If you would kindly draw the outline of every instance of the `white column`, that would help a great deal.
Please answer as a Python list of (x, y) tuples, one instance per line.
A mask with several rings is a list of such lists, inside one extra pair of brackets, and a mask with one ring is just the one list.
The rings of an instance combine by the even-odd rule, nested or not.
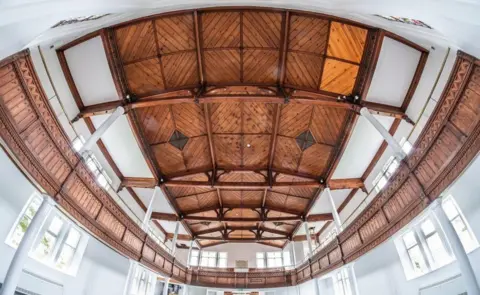
[(194, 241), (196, 240), (192, 239), (187, 257), (187, 264), (186, 262), (187, 268), (191, 265), (190, 264), (191, 257)]
[(394, 150), (395, 156), (399, 161), (403, 160), (407, 155), (406, 154), (403, 150), (401, 146), (388, 131), (369, 111), (366, 107), (362, 107), (360, 110), (360, 114), (368, 120), (382, 136), (384, 139), (388, 144), (388, 146)]
[(21, 273), (37, 235), (43, 225), (45, 220), (51, 211), (54, 205), (54, 201), (48, 196), (44, 194), (42, 203), (31, 221), (13, 257), (4, 280), (3, 286), (0, 291), (0, 295), (13, 295), (20, 279)]
[(350, 264), (346, 266), (348, 275), (350, 282), (351, 289), (352, 295), (359, 295), (358, 283), (357, 282), (355, 273), (353, 263)]
[(441, 199), (438, 199), (433, 202), (431, 206), (435, 215), (437, 218), (450, 244), (459, 266), (465, 284), (466, 290), (468, 295), (480, 295), (480, 290), (479, 285), (476, 279), (472, 266), (470, 262), (467, 254), (454, 228), (443, 209)]
[(168, 287), (170, 279), (171, 278), (165, 278), (165, 282), (163, 291), (163, 295), (168, 295)]
[(180, 221), (177, 221), (176, 224), (174, 235), (172, 242), (173, 246), (172, 244), (172, 250), (171, 254), (174, 255), (176, 251), (176, 244), (178, 236)]
[(311, 257), (313, 254), (313, 250), (311, 242), (311, 238), (309, 229), (308, 222), (304, 222), (304, 227), (306, 234), (306, 236), (308, 244), (309, 254), (308, 252), (308, 257)]
[(290, 241), (292, 252), (293, 262), (293, 266), (296, 267), (297, 261), (296, 256), (294, 243), (296, 243), (293, 240), (293, 238), (291, 242)]
[(137, 269), (137, 265), (138, 266), (136, 262), (132, 260), (129, 260), (130, 264), (129, 269), (126, 280), (123, 293), (125, 295), (129, 295), (132, 287), (132, 283), (134, 279), (135, 273)]
[(145, 232), (147, 232), (153, 209), (154, 200), (157, 198), (155, 197), (161, 193), (160, 187), (156, 186), (155, 187), (154, 192), (149, 203), (145, 216), (143, 221), (142, 228)]
[(330, 189), (327, 187), (325, 190), (329, 200), (331, 206), (332, 216), (333, 214), (334, 223), (337, 229), (337, 232), (339, 233), (344, 230), (343, 229), (342, 223), (339, 215), (337, 211), (335, 203), (333, 197), (332, 197)]
[(318, 278), (314, 278), (316, 279), (313, 279), (315, 286), (315, 293), (316, 295), (320, 295), (319, 279)]
[(124, 107), (120, 106), (119, 106), (102, 124), (88, 139), (80, 150), (78, 154), (82, 155), (87, 151), (91, 149), (96, 143), (104, 134), (108, 129), (119, 117), (125, 113)]

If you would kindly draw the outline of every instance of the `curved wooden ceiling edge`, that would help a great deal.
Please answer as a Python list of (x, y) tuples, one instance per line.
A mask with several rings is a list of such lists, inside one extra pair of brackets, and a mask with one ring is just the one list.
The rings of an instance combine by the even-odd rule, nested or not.
[(357, 259), (389, 238), (419, 214), (455, 180), (476, 156), (480, 149), (480, 120), (478, 115), (467, 106), (480, 104), (480, 69), (479, 61), (462, 53), (458, 56), (449, 80), (440, 100), (426, 127), (414, 145), (412, 153), (401, 164), (389, 183), (357, 218), (351, 222), (339, 236), (302, 265), (291, 271), (274, 271), (252, 270), (248, 275), (235, 277), (220, 271), (187, 269), (142, 231), (97, 183), (94, 176), (76, 154), (55, 116), (43, 91), (29, 56), (23, 53), (0, 63), (0, 135), (10, 156), (15, 157), (18, 168), (35, 181), (34, 185), (54, 198), (60, 207), (94, 236), (124, 255), (138, 261), (158, 272), (188, 284), (207, 286), (227, 286), (231, 288), (258, 288), (290, 286), (303, 282)]

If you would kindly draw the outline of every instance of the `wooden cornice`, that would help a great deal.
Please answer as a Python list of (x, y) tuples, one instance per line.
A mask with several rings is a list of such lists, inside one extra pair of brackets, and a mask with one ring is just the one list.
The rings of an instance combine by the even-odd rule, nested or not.
[(148, 188), (153, 188), (158, 185), (156, 180), (153, 178), (149, 178), (129, 177), (124, 177), (121, 181), (121, 186), (123, 187), (127, 187)]
[(154, 212), (152, 212), (151, 219), (157, 220), (170, 221), (176, 221), (180, 220), (177, 215), (168, 213)]

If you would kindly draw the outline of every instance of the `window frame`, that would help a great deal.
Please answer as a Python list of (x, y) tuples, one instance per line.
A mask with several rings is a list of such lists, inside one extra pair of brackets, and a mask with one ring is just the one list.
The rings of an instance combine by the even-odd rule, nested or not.
[[(293, 267), (293, 265), (292, 254), (288, 251), (268, 251), (264, 252), (256, 252), (256, 268), (262, 269), (269, 268), (284, 268)], [(290, 262), (287, 266), (286, 261), (285, 253), (289, 253), (288, 259)], [(281, 260), (281, 262), (279, 266), (278, 265), (279, 260)], [(273, 261), (273, 266), (271, 262), (268, 261)]]
[[(42, 226), (38, 231), (32, 247), (29, 252), (29, 257), (34, 260), (47, 266), (55, 270), (66, 274), (75, 277), (87, 246), (89, 238), (88, 234), (66, 217), (66, 215), (56, 208), (53, 208), (42, 222)], [(16, 250), (18, 247), (12, 240), (16, 230), (22, 220), (33, 202), (41, 200), (40, 204), (45, 201), (38, 192), (34, 192), (27, 201), (12, 227), (6, 238), (5, 243)], [(67, 266), (65, 267), (57, 265), (67, 240), (71, 228), (78, 232), (80, 236), (71, 258)], [(48, 254), (43, 257), (38, 256), (36, 252), (39, 248), (42, 240), (47, 233), (55, 237), (55, 242)], [(57, 234), (51, 232), (50, 227), (57, 217), (62, 223), (62, 224)], [(27, 232), (30, 222), (24, 231)], [(38, 207), (33, 216), (38, 212)], [(20, 243), (24, 236), (24, 234), (19, 242)]]

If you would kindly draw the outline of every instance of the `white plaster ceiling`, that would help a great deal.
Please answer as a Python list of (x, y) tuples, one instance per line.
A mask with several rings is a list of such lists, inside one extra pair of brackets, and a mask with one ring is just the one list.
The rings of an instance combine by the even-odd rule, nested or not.
[[(161, 190), (160, 190), (154, 201), (153, 208), (153, 212), (171, 213), (174, 214), (175, 212), (171, 207), (166, 197)], [(146, 188), (133, 188), (134, 191), (147, 207), (153, 195), (154, 189)]]
[[(130, 126), (125, 116), (120, 116), (105, 133), (102, 137), (102, 140), (117, 166), (125, 177), (148, 177), (152, 178), (153, 176), (143, 156), (134, 136)], [(101, 115), (92, 117), (93, 123), (97, 129), (109, 115)]]
[[(360, 178), (368, 166), (375, 155), (383, 140), (383, 139), (379, 132), (363, 117), (359, 116), (349, 141), (341, 159), (333, 175), (332, 179), (353, 178)], [(378, 116), (374, 117), (388, 130), (393, 123), (394, 119), (390, 117)]]
[[(315, 214), (330, 213), (332, 212), (331, 207), (326, 191), (324, 190), (320, 196), (319, 196), (314, 205), (310, 211), (310, 214)], [(338, 209), (343, 202), (347, 197), (351, 190), (349, 189), (345, 189), (343, 190), (331, 190), (331, 193), (337, 209)]]
[(382, 47), (375, 71), (367, 96), (364, 100), (388, 105), (400, 107), (403, 103), (415, 73), (420, 57), (421, 53), (415, 49), (387, 37), (383, 41)]
[[(176, 222), (168, 221), (158, 221), (163, 228), (167, 233), (171, 233), (173, 234), (175, 232)], [(188, 233), (185, 229), (182, 223), (180, 223), (179, 230), (179, 234), (188, 234)]]
[(85, 106), (111, 101), (119, 99), (109, 67), (101, 37), (96, 37), (81, 43), (65, 51), (65, 56), (74, 81), (80, 95)]

